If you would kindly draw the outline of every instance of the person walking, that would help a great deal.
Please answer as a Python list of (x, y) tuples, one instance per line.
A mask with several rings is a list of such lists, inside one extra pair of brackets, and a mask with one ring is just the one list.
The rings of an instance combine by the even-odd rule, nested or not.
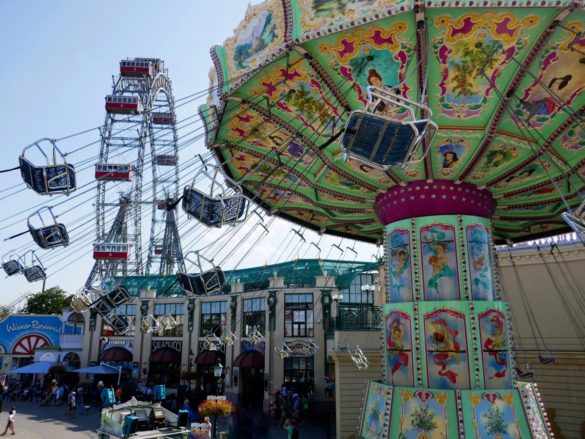
[(10, 430), (12, 435), (15, 435), (14, 424), (15, 408), (16, 407), (12, 406), (9, 412), (9, 414), (7, 424), (5, 430), (1, 435), (2, 436), (6, 435), (8, 431), (9, 430)]
[(68, 409), (66, 414), (70, 417), (75, 418), (76, 416), (76, 393), (75, 391), (71, 391), (68, 397)]

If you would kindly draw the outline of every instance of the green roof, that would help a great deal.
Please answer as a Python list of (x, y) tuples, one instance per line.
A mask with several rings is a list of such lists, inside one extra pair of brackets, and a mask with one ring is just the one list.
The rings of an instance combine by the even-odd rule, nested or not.
[[(346, 289), (357, 274), (378, 269), (378, 262), (342, 261), (338, 260), (300, 259), (293, 261), (257, 267), (225, 271), (226, 279), (226, 285), (234, 284), (237, 280), (244, 285), (244, 291), (256, 291), (268, 288), (270, 278), (274, 276), (283, 277), (285, 286), (290, 288), (297, 287), (309, 288), (315, 286), (315, 277), (328, 275), (336, 278), (336, 287), (340, 289)], [(151, 275), (141, 276), (119, 276), (104, 281), (103, 289), (107, 290), (112, 289), (114, 285), (124, 286), (132, 296), (137, 297), (141, 291), (148, 289), (156, 290), (158, 297), (185, 296), (184, 291), (179, 287), (175, 276)], [(229, 292), (229, 289), (224, 289), (224, 292)]]

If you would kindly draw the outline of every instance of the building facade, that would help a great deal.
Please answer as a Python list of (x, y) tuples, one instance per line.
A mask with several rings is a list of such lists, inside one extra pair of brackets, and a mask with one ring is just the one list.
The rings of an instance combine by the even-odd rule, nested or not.
[(65, 310), (61, 316), (55, 315), (10, 314), (0, 322), (0, 373), (5, 374), (14, 369), (25, 366), (31, 363), (41, 361), (47, 361), (73, 368), (79, 368), (85, 328), (85, 319), (82, 314)]
[[(335, 372), (332, 353), (334, 327), (342, 325), (357, 328), (374, 321), (378, 305), (375, 292), (380, 284), (377, 263), (312, 260), (299, 260), (291, 262), (228, 272), (228, 282), (221, 294), (206, 296), (186, 296), (174, 281), (174, 277), (140, 276), (113, 279), (106, 288), (121, 285), (128, 289), (134, 299), (116, 309), (116, 313), (129, 319), (134, 329), (123, 335), (118, 334), (94, 312), (89, 312), (89, 330), (85, 333), (82, 365), (93, 365), (102, 362), (123, 367), (123, 377), (137, 383), (166, 384), (171, 393), (180, 386), (191, 388), (198, 386), (208, 393), (220, 392), (243, 405), (261, 408), (267, 412), (274, 409), (275, 393), (285, 387), (292, 392), (312, 397), (317, 401), (329, 400), (333, 406), (332, 386)], [(162, 316), (171, 316), (176, 324), (172, 328), (141, 328), (143, 318), (152, 321)], [(219, 362), (223, 367), (222, 380), (215, 379), (213, 368)]]

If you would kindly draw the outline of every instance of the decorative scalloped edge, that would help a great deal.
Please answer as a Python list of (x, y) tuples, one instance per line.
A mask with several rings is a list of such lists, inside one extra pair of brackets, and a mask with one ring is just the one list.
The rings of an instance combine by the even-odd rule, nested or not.
[(478, 8), (493, 7), (521, 8), (530, 7), (567, 7), (573, 4), (573, 0), (503, 0), (461, 0), (451, 1), (435, 0), (433, 1), (424, 1), (427, 8), (461, 7), (470, 8), (474, 7)]
[[(218, 124), (217, 113), (217, 108), (213, 105), (204, 104), (199, 106), (198, 113), (204, 125), (205, 135), (205, 144), (208, 149), (212, 149), (213, 142), (217, 133)], [(203, 114), (205, 109), (207, 110), (207, 114)]]

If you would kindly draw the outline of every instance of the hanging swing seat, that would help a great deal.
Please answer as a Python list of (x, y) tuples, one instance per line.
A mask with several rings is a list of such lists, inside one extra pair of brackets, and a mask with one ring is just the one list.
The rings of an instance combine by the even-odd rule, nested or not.
[(556, 359), (550, 352), (546, 352), (546, 353), (538, 355), (539, 362), (544, 365), (555, 364), (556, 364)]
[(39, 265), (34, 265), (36, 266), (25, 267), (23, 271), (24, 275), (28, 282), (34, 282), (46, 279), (46, 273), (43, 267)]
[(580, 236), (585, 237), (585, 194), (582, 194), (583, 202), (575, 209), (571, 212), (563, 212), (561, 215), (562, 217), (573, 230), (576, 233)]
[(118, 286), (107, 294), (103, 295), (91, 305), (102, 317), (106, 316), (116, 308), (121, 305), (125, 303), (131, 299), (129, 292), (122, 286)]
[[(212, 261), (200, 255), (198, 251), (189, 252), (184, 256), (184, 260), (194, 265), (200, 273), (193, 274), (177, 272), (177, 280), (181, 288), (187, 293), (197, 295), (209, 295), (218, 293), (226, 282), (226, 278), (224, 273), (221, 268), (214, 265)], [(194, 253), (195, 258), (189, 256)]]
[(214, 294), (220, 291), (226, 280), (225, 275), (220, 267), (215, 267), (203, 273), (197, 274), (177, 273), (178, 283), (183, 290), (194, 295), (207, 295)]
[(12, 253), (5, 255), (2, 259), (2, 269), (6, 272), (7, 276), (10, 276), (21, 273), (23, 271), (24, 267), (19, 257)]
[[(187, 215), (196, 219), (210, 227), (220, 227), (224, 225), (235, 225), (245, 220), (247, 216), (249, 202), (248, 198), (243, 195), (241, 187), (225, 176), (226, 182), (231, 189), (230, 190), (223, 184), (217, 181), (219, 176), (219, 166), (213, 166), (214, 171), (212, 176), (207, 169), (204, 161), (203, 165), (195, 176), (193, 182), (190, 186), (185, 187), (182, 202), (182, 206)], [(209, 193), (205, 193), (195, 187), (195, 183), (202, 178), (211, 180), (211, 184)]]
[[(65, 157), (58, 148), (53, 140), (47, 139), (42, 139), (24, 148), (19, 160), (19, 164), (22, 178), (27, 186), (42, 195), (62, 194), (60, 193), (68, 194), (76, 189), (76, 176), (74, 166), (67, 163)], [(28, 149), (35, 146), (45, 159), (46, 165), (38, 165), (34, 164), (25, 156)], [(48, 142), (52, 150), (48, 156), (41, 144)]]
[(34, 282), (46, 279), (46, 273), (44, 267), (39, 259), (33, 250), (26, 252), (22, 258), (24, 267), (22, 271), (24, 275), (28, 282)]
[(130, 325), (127, 317), (119, 315), (111, 315), (104, 318), (107, 324), (113, 328), (114, 334), (120, 335), (124, 335), (131, 329), (131, 325)]
[[(346, 156), (380, 170), (386, 170), (393, 166), (404, 167), (413, 161), (417, 147), (421, 142), (431, 127), (433, 136), (438, 126), (429, 119), (418, 119), (417, 112), (431, 115), (431, 111), (428, 107), (404, 98), (388, 90), (374, 87), (368, 87), (368, 101), (364, 109), (353, 111), (349, 116), (342, 139), (343, 150)], [(398, 119), (395, 114), (402, 111), (408, 116), (404, 119)]]
[(82, 295), (78, 295), (74, 297), (73, 297), (71, 301), (71, 307), (75, 312), (80, 313), (84, 311), (89, 308), (91, 304), (91, 300), (86, 296)]
[[(63, 224), (57, 222), (56, 218), (53, 213), (51, 207), (43, 207), (28, 217), (27, 224), (34, 241), (43, 249), (49, 249), (61, 246), (67, 246), (69, 243), (69, 237), (66, 228)], [(35, 227), (33, 219), (38, 217), (40, 221), (41, 225)], [(49, 213), (44, 213), (45, 210)]]

